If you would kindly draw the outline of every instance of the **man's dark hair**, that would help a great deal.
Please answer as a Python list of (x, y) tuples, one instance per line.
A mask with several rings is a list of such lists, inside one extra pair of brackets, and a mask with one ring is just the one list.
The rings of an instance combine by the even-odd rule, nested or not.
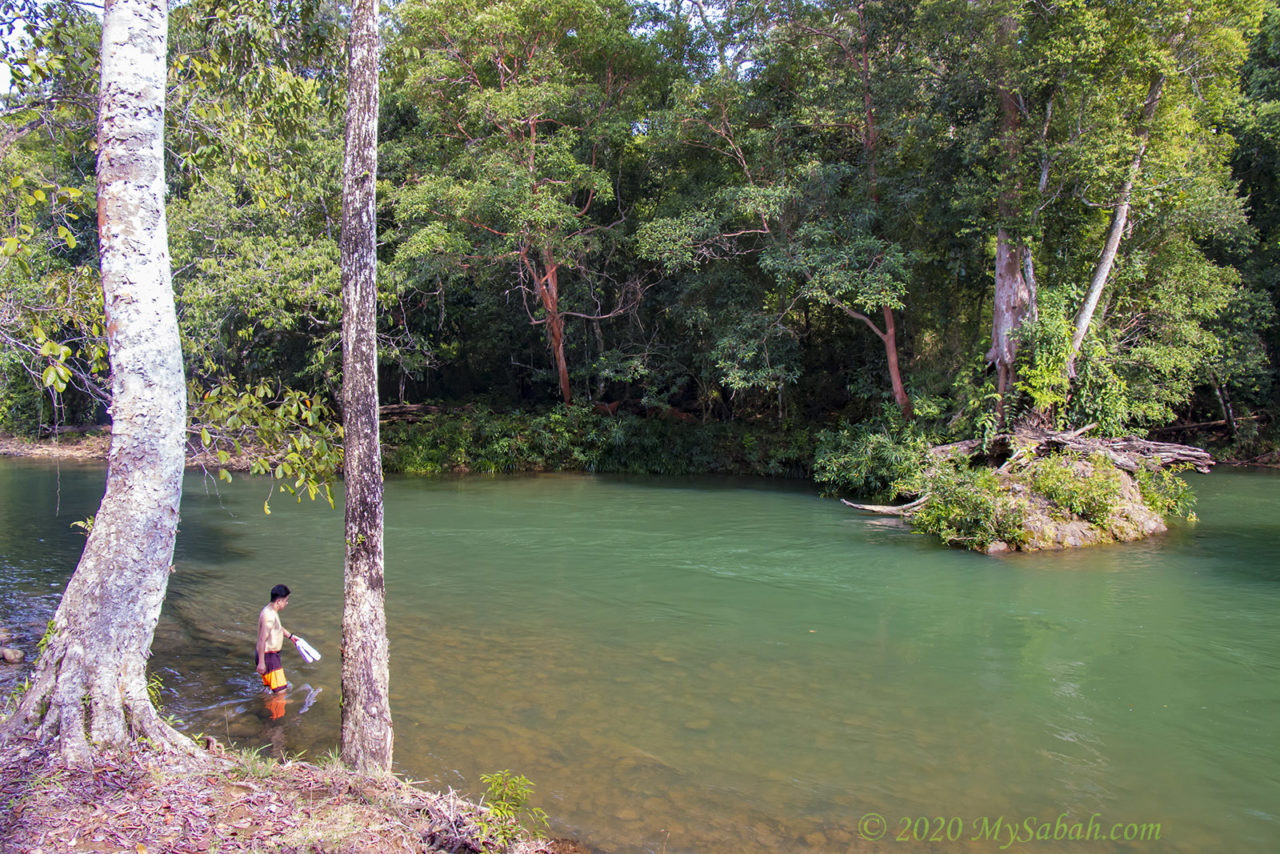
[(290, 594), (290, 590), (286, 585), (280, 584), (275, 586), (271, 590), (271, 602), (288, 597)]

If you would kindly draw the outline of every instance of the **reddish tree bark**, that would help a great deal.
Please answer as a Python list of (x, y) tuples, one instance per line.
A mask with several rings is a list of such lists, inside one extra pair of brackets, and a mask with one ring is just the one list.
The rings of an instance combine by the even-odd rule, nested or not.
[[(860, 73), (863, 90), (864, 115), (866, 128), (863, 138), (863, 149), (867, 162), (870, 197), (873, 206), (878, 207), (880, 202), (876, 159), (878, 138), (873, 107), (870, 71), (870, 59), (865, 14), (865, 3), (860, 2), (856, 8), (859, 32), (860, 58)], [(896, 326), (892, 308), (886, 305), (883, 309), (885, 326), (883, 331), (863, 315), (845, 308), (846, 312), (865, 321), (881, 340), (885, 348), (887, 363), (894, 399), (903, 416), (909, 420), (913, 418), (913, 408), (902, 379), (898, 356), (896, 338)]]
[(548, 328), (549, 345), (556, 365), (559, 388), (565, 405), (572, 404), (572, 392), (564, 344), (565, 318), (559, 307), (559, 276), (560, 264), (550, 250), (543, 250), (540, 270), (530, 257), (530, 251), (526, 247), (519, 252), (521, 260), (534, 283), (534, 292), (546, 312), (545, 322)]

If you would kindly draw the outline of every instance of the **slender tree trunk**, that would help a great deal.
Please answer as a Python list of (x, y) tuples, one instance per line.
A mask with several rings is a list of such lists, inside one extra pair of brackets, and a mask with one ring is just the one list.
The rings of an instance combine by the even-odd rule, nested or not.
[(1210, 376), (1214, 386), (1215, 393), (1221, 409), (1224, 424), (1228, 427), (1229, 435), (1234, 438), (1237, 434), (1238, 428), (1226, 385), (1216, 371), (1211, 371)]
[(389, 772), (392, 760), (393, 734), (389, 700), (389, 646), (386, 629), (383, 536), (383, 492), (378, 414), (376, 319), (376, 203), (379, 34), (376, 0), (357, 0), (353, 12), (349, 60), (341, 244), (341, 273), (343, 292), (343, 391), (346, 560), (344, 570), (341, 753), (344, 763), (364, 772)]
[(1150, 135), (1151, 123), (1159, 103), (1166, 76), (1158, 73), (1151, 81), (1147, 98), (1142, 111), (1141, 124), (1138, 131), (1138, 145), (1120, 189), (1102, 253), (1095, 268), (1085, 300), (1076, 317), (1070, 352), (1070, 371), (1074, 373), (1074, 360), (1079, 351), (1114, 263), (1127, 221), (1133, 186), (1139, 176)]
[(913, 419), (914, 413), (910, 398), (906, 392), (897, 358), (896, 337), (896, 324), (892, 309), (887, 306), (883, 307), (885, 326), (883, 331), (867, 316), (848, 305), (834, 300), (831, 304), (845, 312), (849, 316), (864, 323), (882, 342), (885, 348), (892, 390), (895, 402), (906, 419)]
[[(871, 85), (869, 47), (865, 16), (865, 3), (860, 2), (856, 8), (860, 54), (859, 59), (859, 69), (863, 92), (864, 119), (866, 128), (863, 139), (863, 148), (868, 170), (869, 194), (873, 208), (878, 208), (880, 203), (878, 186), (877, 155), (878, 134), (876, 128)], [(898, 358), (896, 339), (896, 328), (892, 308), (884, 306), (885, 329), (882, 333), (868, 318), (862, 317), (882, 341), (885, 348), (888, 367), (894, 399), (904, 417), (909, 420), (913, 418), (913, 408), (902, 381)]]
[(558, 263), (549, 250), (542, 253), (545, 272), (542, 277), (539, 292), (546, 311), (551, 350), (556, 364), (559, 385), (563, 401), (567, 405), (572, 404), (572, 393), (564, 348), (564, 317), (558, 306)]
[(896, 343), (896, 327), (893, 312), (890, 307), (884, 306), (883, 311), (885, 322), (885, 331), (881, 336), (886, 352), (893, 394), (895, 401), (904, 417), (909, 420), (914, 417), (911, 401), (905, 390), (900, 371)]
[(106, 490), (81, 558), (55, 614), (48, 643), (36, 666), (32, 686), (0, 735), (34, 732), (42, 743), (55, 740), (67, 761), (80, 765), (90, 761), (92, 748), (125, 747), (144, 737), (158, 749), (193, 755), (194, 744), (160, 720), (148, 697), (145, 666), (169, 579), (179, 511), (185, 450), (186, 390), (172, 290), (164, 203), (163, 128), (166, 69), (167, 4), (161, 0), (107, 0), (103, 16), (97, 174), (100, 257), (107, 339), (111, 365), (112, 431)]

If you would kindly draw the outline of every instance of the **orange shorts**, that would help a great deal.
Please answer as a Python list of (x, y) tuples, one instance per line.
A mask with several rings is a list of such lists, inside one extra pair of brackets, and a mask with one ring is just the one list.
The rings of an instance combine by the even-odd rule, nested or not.
[(263, 653), (263, 660), (266, 671), (262, 676), (264, 686), (274, 692), (282, 691), (288, 686), (283, 669), (280, 654), (276, 651)]

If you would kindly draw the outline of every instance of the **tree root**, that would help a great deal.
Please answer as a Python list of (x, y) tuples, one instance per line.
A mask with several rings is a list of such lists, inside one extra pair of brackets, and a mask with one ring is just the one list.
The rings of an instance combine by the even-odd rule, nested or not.
[(54, 746), (69, 768), (91, 768), (95, 752), (107, 749), (136, 750), (140, 747), (164, 754), (168, 761), (181, 765), (200, 765), (212, 758), (160, 717), (147, 694), (144, 665), (107, 661), (100, 656), (90, 665), (83, 645), (68, 640), (65, 633), (55, 633), (38, 665), (35, 678), (14, 713), (0, 725), (0, 741), (25, 740), (44, 747)]
[(860, 504), (841, 499), (841, 503), (858, 510), (875, 514), (895, 516), (906, 518), (914, 514), (928, 500), (929, 494), (925, 495), (907, 504), (898, 506), (888, 505)]

